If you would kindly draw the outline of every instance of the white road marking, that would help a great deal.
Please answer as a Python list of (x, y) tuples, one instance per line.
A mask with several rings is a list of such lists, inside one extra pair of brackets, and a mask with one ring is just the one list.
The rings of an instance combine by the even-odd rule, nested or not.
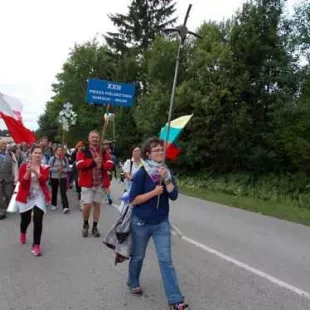
[(120, 206), (113, 203), (112, 206), (114, 207), (119, 211), (120, 211), (119, 207), (120, 209)]
[[(171, 224), (171, 232), (179, 238), (205, 251), (216, 256), (245, 270), (252, 273), (273, 283), (277, 285), (282, 288), (284, 288), (302, 297), (306, 298), (310, 300), (310, 293), (296, 287), (287, 283), (268, 274), (233, 258), (222, 253), (205, 245), (190, 238), (184, 235), (180, 229), (175, 225)], [(112, 205), (119, 211), (119, 206), (115, 204)]]
[[(310, 293), (307, 292), (272, 276), (264, 272), (257, 269), (237, 260), (218, 251), (207, 246), (188, 237), (182, 234), (180, 238), (181, 239), (209, 253), (217, 256), (218, 257), (239, 267), (256, 275), (268, 280), (269, 281), (298, 295), (306, 298), (310, 300)], [(172, 233), (176, 235), (176, 231), (172, 231)], [(173, 224), (174, 228), (176, 227)]]

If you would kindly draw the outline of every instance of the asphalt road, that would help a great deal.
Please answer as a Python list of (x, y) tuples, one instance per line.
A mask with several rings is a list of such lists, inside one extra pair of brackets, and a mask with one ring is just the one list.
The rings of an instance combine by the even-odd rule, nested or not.
[[(177, 203), (172, 204), (171, 221), (178, 236), (173, 236), (173, 257), (183, 291), (193, 310), (239, 310), (243, 309), (256, 310), (310, 310), (310, 228), (188, 197), (181, 195)], [(113, 252), (102, 245), (102, 239), (89, 238), (83, 239), (81, 235), (81, 213), (78, 208), (75, 193), (70, 190), (71, 213), (63, 216), (60, 209), (48, 212), (44, 220), (44, 232), (42, 238), (42, 257), (33, 257), (30, 251), (31, 243), (31, 231), (28, 232), (28, 243), (23, 246), (19, 244), (19, 215), (11, 215), (4, 221), (0, 221), (0, 310), (64, 310), (68, 309), (95, 310), (125, 310), (167, 309), (158, 266), (151, 242), (142, 273), (142, 284), (145, 295), (139, 298), (130, 295), (126, 286), (128, 262), (115, 267)], [(106, 233), (118, 215), (117, 208), (104, 204), (99, 227), (102, 234)], [(121, 190), (119, 184), (114, 183), (113, 196), (116, 204)]]

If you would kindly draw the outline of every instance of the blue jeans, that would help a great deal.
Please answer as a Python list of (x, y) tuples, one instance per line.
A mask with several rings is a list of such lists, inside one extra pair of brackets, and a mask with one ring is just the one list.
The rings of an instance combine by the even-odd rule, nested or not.
[(154, 243), (162, 277), (165, 291), (169, 304), (174, 304), (183, 302), (184, 298), (181, 293), (175, 269), (172, 263), (171, 252), (171, 241), (170, 224), (168, 218), (158, 224), (147, 224), (142, 220), (139, 219), (133, 216), (131, 224), (132, 241), (133, 243), (132, 253), (129, 264), (129, 273), (128, 284), (131, 288), (140, 287), (139, 280), (146, 249), (151, 236)]

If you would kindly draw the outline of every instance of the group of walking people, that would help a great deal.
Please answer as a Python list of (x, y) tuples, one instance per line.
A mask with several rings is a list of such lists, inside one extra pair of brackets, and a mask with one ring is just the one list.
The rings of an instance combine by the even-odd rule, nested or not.
[[(155, 137), (147, 140), (142, 147), (136, 146), (131, 149), (131, 157), (125, 162), (123, 169), (125, 176), (125, 188), (128, 192), (130, 205), (132, 209), (131, 229), (132, 245), (127, 284), (131, 293), (139, 297), (144, 293), (140, 283), (140, 276), (149, 239), (153, 239), (165, 291), (170, 309), (179, 310), (190, 309), (184, 301), (172, 260), (171, 251), (171, 236), (169, 218), (170, 205), (168, 200), (176, 200), (178, 196), (178, 190), (172, 173), (164, 163), (164, 151), (163, 142)], [(22, 163), (19, 168), (18, 179), (20, 184), (16, 199), (18, 209), (21, 214), (20, 231), (20, 240), (22, 244), (26, 244), (26, 233), (32, 217), (34, 226), (32, 251), (35, 256), (41, 256), (40, 246), (43, 222), (43, 217), (46, 212), (46, 206), (51, 204), (51, 197), (48, 185), (50, 179), (52, 187), (52, 205), (57, 206), (57, 190), (59, 185), (64, 206), (63, 213), (68, 213), (69, 207), (68, 200), (65, 196), (68, 165), (61, 148), (57, 148), (55, 154), (56, 158), (50, 157), (47, 164), (42, 162), (45, 156), (44, 145), (33, 145), (29, 153), (29, 161)], [(110, 194), (110, 173), (115, 165), (107, 148), (100, 148), (100, 135), (98, 131), (94, 130), (89, 133), (87, 146), (80, 145), (76, 151), (74, 168), (78, 173), (78, 180), (75, 175), (80, 190), (78, 194), (83, 205), (82, 237), (88, 237), (90, 225), (89, 220), (92, 211), (92, 220), (91, 234), (95, 237), (100, 237), (98, 226), (100, 215), (100, 209), (106, 194)]]
[[(82, 203), (83, 221), (82, 234), (83, 238), (88, 236), (88, 222), (92, 208), (93, 214), (92, 236), (97, 237), (101, 237), (97, 227), (100, 214), (100, 206), (104, 199), (105, 191), (109, 191), (110, 184), (110, 180), (108, 176), (108, 171), (112, 170), (114, 164), (111, 160), (108, 150), (104, 148), (103, 156), (100, 157), (99, 132), (94, 130), (89, 133), (89, 146), (84, 148), (82, 143), (78, 144), (74, 155), (75, 159), (72, 166), (72, 171), (70, 168), (70, 160), (64, 150), (63, 146), (56, 146), (52, 151), (43, 138), (43, 143), (33, 145), (28, 152), (28, 159), (20, 165), (18, 178), (19, 184), (18, 191), (16, 197), (16, 205), (21, 215), (20, 232), (20, 240), (22, 244), (26, 244), (26, 235), (28, 227), (33, 217), (33, 236), (32, 253), (36, 256), (41, 256), (41, 239), (43, 223), (43, 216), (47, 211), (48, 206), (53, 212), (57, 207), (58, 188), (60, 191), (64, 214), (69, 213), (69, 203), (67, 195), (67, 191), (71, 183), (75, 180), (80, 205)], [(49, 185), (52, 189), (50, 194)]]

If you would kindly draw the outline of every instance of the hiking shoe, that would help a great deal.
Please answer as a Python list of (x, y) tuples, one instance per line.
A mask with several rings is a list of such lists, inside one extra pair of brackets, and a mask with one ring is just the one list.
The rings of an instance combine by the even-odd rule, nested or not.
[(23, 246), (26, 242), (26, 233), (21, 233), (20, 236), (20, 241), (22, 245), (23, 243)]
[(88, 233), (89, 225), (83, 225), (82, 233), (82, 237), (84, 237), (84, 238), (88, 236)]
[(98, 230), (97, 227), (93, 227), (92, 229), (92, 233), (93, 237), (100, 237), (101, 235)]
[(40, 245), (33, 245), (32, 252), (34, 256), (41, 256), (41, 254)]

